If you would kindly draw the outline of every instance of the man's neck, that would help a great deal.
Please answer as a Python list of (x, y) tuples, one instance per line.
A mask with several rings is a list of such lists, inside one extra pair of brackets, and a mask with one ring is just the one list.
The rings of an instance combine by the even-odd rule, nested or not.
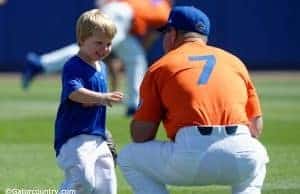
[(177, 39), (175, 47), (177, 48), (179, 46), (185, 43), (192, 42), (196, 42), (202, 45), (206, 45), (207, 43), (207, 37), (199, 34), (197, 33), (190, 32), (192, 33), (187, 33), (180, 35), (182, 36), (177, 36)]

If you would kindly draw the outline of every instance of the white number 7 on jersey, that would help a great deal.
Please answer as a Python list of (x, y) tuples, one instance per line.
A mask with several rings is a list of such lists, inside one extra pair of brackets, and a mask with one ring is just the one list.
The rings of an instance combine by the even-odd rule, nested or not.
[(216, 61), (215, 56), (213, 55), (206, 55), (202, 56), (189, 56), (188, 60), (189, 59), (191, 61), (200, 61), (204, 60), (205, 62), (203, 70), (200, 75), (197, 83), (200, 85), (202, 84), (206, 84), (207, 83), (210, 76), (215, 65)]

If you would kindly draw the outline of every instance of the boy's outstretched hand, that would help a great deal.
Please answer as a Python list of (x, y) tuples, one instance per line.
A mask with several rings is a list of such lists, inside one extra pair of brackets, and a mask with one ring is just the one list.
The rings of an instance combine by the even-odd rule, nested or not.
[(123, 93), (118, 91), (114, 91), (114, 92), (103, 93), (103, 100), (101, 102), (102, 105), (106, 105), (107, 106), (112, 107), (113, 102), (114, 103), (118, 103), (122, 102), (124, 95)]

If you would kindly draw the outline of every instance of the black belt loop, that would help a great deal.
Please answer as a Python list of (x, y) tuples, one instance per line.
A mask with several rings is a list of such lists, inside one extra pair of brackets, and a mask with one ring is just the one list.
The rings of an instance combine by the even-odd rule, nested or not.
[(197, 127), (199, 132), (200, 132), (201, 135), (211, 135), (213, 128), (214, 127), (201, 127), (199, 126)]
[[(198, 126), (197, 128), (201, 135), (206, 135), (204, 136), (210, 135), (212, 134), (213, 128), (214, 127), (210, 127)], [(236, 133), (238, 127), (236, 126), (226, 126), (225, 129), (227, 135), (232, 135)]]
[(225, 128), (227, 135), (231, 135), (235, 134), (237, 130), (237, 126), (226, 126)]

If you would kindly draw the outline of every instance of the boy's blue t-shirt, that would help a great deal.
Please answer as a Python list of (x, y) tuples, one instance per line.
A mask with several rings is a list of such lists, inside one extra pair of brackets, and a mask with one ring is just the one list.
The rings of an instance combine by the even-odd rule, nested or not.
[(62, 76), (62, 88), (60, 104), (59, 106), (55, 123), (55, 139), (54, 146), (57, 156), (59, 153), (60, 149), (65, 142), (69, 139), (73, 137), (81, 134), (85, 134), (101, 136), (105, 139), (106, 106), (98, 105), (100, 106), (85, 107), (81, 104), (73, 101), (68, 98), (71, 93), (83, 87), (90, 90), (103, 93), (107, 92), (107, 86), (105, 65), (101, 62), (101, 69), (102, 70), (98, 71), (85, 62), (77, 56), (74, 56), (65, 64), (63, 69)]

